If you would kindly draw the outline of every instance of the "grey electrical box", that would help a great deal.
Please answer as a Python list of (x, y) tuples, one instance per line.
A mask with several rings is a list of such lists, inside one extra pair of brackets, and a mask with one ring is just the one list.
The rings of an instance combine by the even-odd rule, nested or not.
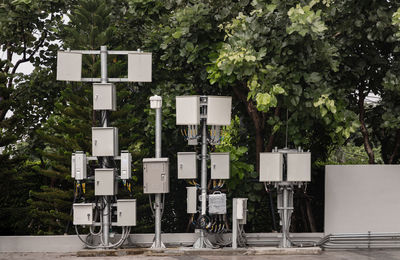
[(247, 198), (235, 198), (234, 201), (235, 204), (236, 202), (236, 210), (237, 208), (236, 215), (237, 220), (238, 218), (238, 223), (241, 224), (246, 224), (247, 220)]
[(96, 110), (108, 110), (115, 111), (116, 109), (116, 88), (114, 84), (110, 83), (94, 83), (93, 86), (93, 109)]
[(200, 123), (200, 97), (198, 96), (177, 96), (176, 99), (176, 125), (199, 125)]
[(223, 96), (208, 96), (207, 101), (207, 125), (230, 125), (231, 120), (232, 98), (233, 97)]
[(217, 194), (216, 192), (213, 194), (208, 195), (208, 204), (209, 208), (208, 212), (211, 214), (226, 214), (226, 194), (218, 192)]
[(75, 157), (75, 153), (72, 153), (71, 160), (71, 178), (75, 179), (75, 171), (76, 167), (75, 165), (76, 161)]
[(93, 206), (95, 206), (91, 203), (74, 203), (73, 206), (73, 224), (76, 225), (92, 225), (93, 219)]
[(82, 152), (76, 152), (74, 158), (75, 156), (75, 179), (78, 180), (83, 180), (87, 178), (87, 161), (86, 154), (85, 154)]
[(136, 199), (119, 199), (121, 200), (117, 200), (117, 225), (120, 226), (136, 226)]
[(151, 82), (152, 80), (152, 53), (129, 53), (128, 56), (128, 81), (133, 82)]
[(281, 153), (275, 152), (271, 152), (273, 153), (260, 153), (260, 170), (259, 181), (262, 182), (278, 182), (283, 181), (283, 156)]
[(111, 168), (98, 168), (100, 169), (95, 169), (95, 196), (107, 196), (114, 195), (118, 193), (118, 184), (115, 180), (115, 169)]
[(230, 177), (230, 154), (228, 153), (210, 153), (211, 165), (211, 179), (229, 179)]
[(132, 157), (130, 153), (126, 152), (121, 152), (121, 179), (126, 180), (131, 178), (131, 165)]
[(64, 81), (81, 81), (82, 58), (82, 54), (78, 53), (59, 51), (57, 53), (57, 80)]
[(310, 182), (311, 180), (311, 153), (307, 152), (299, 152), (297, 153), (288, 153), (287, 156), (287, 181), (298, 182)]
[(92, 155), (95, 156), (117, 156), (118, 154), (118, 129), (114, 127), (92, 127)]
[(187, 191), (187, 213), (192, 214), (198, 213), (197, 212), (197, 187), (193, 186), (191, 187), (186, 187)]
[(197, 179), (197, 154), (194, 152), (178, 152), (177, 156), (178, 166), (177, 164), (178, 170), (178, 179)]
[(146, 194), (169, 193), (169, 158), (143, 158), (143, 178), (144, 182), (143, 187), (145, 195)]

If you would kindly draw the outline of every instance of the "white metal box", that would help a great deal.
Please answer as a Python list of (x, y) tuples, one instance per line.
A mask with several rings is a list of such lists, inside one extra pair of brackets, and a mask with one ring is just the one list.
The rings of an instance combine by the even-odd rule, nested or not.
[(57, 80), (64, 81), (81, 81), (82, 63), (82, 54), (70, 52), (58, 51), (57, 54)]
[(228, 153), (210, 153), (211, 165), (211, 179), (229, 179), (230, 177), (230, 154)]
[(121, 200), (117, 200), (117, 225), (120, 226), (136, 226), (136, 199), (119, 199)]
[(199, 125), (200, 123), (200, 97), (198, 96), (177, 96), (176, 99), (176, 125)]
[(121, 179), (126, 180), (131, 178), (131, 165), (132, 157), (130, 153), (125, 152), (121, 152)]
[(95, 206), (91, 203), (74, 203), (73, 206), (73, 224), (76, 225), (91, 225), (93, 221), (93, 206)]
[(247, 198), (235, 198), (234, 201), (235, 204), (236, 202), (236, 209), (237, 209), (236, 213), (236, 217), (239, 221), (239, 224), (246, 224), (247, 220)]
[(117, 156), (118, 154), (118, 128), (114, 127), (92, 127), (92, 155), (95, 156)]
[(177, 157), (178, 165), (178, 179), (197, 179), (197, 156), (196, 152), (178, 152)]
[(216, 193), (208, 195), (208, 204), (209, 210), (207, 211), (211, 214), (226, 214), (226, 194), (222, 193)]
[(94, 83), (93, 86), (93, 109), (96, 110), (108, 110), (115, 111), (116, 109), (116, 88), (114, 84), (110, 83)]
[(128, 56), (128, 81), (135, 82), (151, 82), (152, 80), (152, 53), (129, 53)]
[(310, 182), (311, 180), (311, 153), (307, 152), (302, 152), (300, 153), (288, 153), (287, 156), (287, 181), (300, 182)]
[(75, 179), (75, 171), (76, 167), (75, 165), (76, 161), (75, 157), (75, 153), (72, 153), (71, 160), (71, 178)]
[(95, 169), (95, 196), (106, 196), (113, 195), (117, 194), (118, 190), (117, 182), (115, 180), (115, 169), (111, 168), (98, 168), (100, 169)]
[(207, 125), (230, 125), (231, 120), (232, 98), (233, 97), (223, 96), (208, 96), (207, 101)]
[(192, 214), (198, 213), (197, 212), (197, 187), (193, 186), (189, 187), (186, 187), (187, 191), (187, 213)]
[(169, 158), (143, 158), (143, 178), (144, 182), (143, 186), (144, 192), (146, 194), (169, 193)]
[(262, 182), (278, 182), (283, 181), (283, 155), (280, 153), (273, 152), (271, 153), (260, 153), (260, 170), (259, 181)]
[(82, 152), (76, 152), (74, 158), (75, 156), (75, 179), (78, 180), (83, 180), (87, 178), (87, 161), (86, 154), (85, 154)]

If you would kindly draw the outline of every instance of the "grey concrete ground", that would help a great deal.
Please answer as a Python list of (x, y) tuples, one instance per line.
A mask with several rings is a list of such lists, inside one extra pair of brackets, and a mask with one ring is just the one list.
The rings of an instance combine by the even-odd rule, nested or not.
[(130, 260), (134, 259), (141, 260), (263, 260), (267, 259), (276, 260), (284, 259), (295, 260), (327, 260), (325, 259), (334, 260), (362, 260), (366, 259), (371, 260), (400, 260), (400, 250), (387, 250), (358, 250), (336, 251), (324, 251), (321, 255), (305, 256), (288, 255), (248, 256), (183, 256), (165, 257), (143, 256), (134, 256), (102, 257), (78, 257), (74, 254), (62, 253), (0, 253), (0, 260), (5, 259), (40, 260), (61, 259), (59, 260), (82, 259), (92, 260), (103, 259), (107, 259)]

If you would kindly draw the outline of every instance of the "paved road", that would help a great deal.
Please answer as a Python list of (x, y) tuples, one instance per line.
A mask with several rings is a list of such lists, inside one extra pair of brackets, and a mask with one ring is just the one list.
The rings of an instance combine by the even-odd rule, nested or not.
[[(400, 250), (358, 250), (336, 251), (328, 251), (324, 252), (320, 255), (308, 256), (284, 255), (253, 256), (185, 256), (165, 257), (133, 256), (105, 257), (81, 257), (80, 259), (92, 260), (105, 259), (132, 260), (132, 259), (139, 260), (267, 260), (282, 260), (280, 259), (298, 260), (362, 260), (366, 259), (371, 260), (400, 260)], [(66, 260), (79, 259), (73, 254), (45, 253), (0, 253), (0, 259), (3, 260), (15, 259), (30, 260), (48, 260), (53, 259)]]

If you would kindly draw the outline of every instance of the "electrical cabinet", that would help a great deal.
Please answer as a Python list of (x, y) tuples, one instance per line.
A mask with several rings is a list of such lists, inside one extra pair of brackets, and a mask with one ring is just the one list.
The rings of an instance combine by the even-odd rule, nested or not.
[(208, 96), (207, 101), (207, 125), (230, 125), (231, 119), (232, 97), (224, 96)]
[(110, 83), (94, 83), (93, 86), (93, 109), (96, 110), (108, 110), (115, 111), (116, 109), (116, 88), (114, 84)]
[(262, 182), (278, 182), (283, 181), (283, 155), (280, 153), (274, 152), (272, 153), (260, 153), (260, 170), (259, 181)]
[(199, 125), (200, 123), (200, 97), (198, 96), (177, 96), (176, 99), (176, 125)]
[(211, 163), (211, 179), (229, 179), (230, 177), (230, 154), (228, 153), (210, 153)]
[(129, 53), (128, 56), (128, 81), (133, 82), (151, 82), (152, 80), (152, 54), (150, 53)]
[(75, 164), (76, 160), (75, 157), (75, 153), (72, 153), (71, 160), (71, 178), (75, 179), (75, 171), (76, 167)]
[(247, 198), (235, 198), (234, 201), (235, 204), (236, 202), (236, 217), (238, 220), (239, 224), (246, 224), (247, 220)]
[(114, 127), (92, 127), (92, 155), (95, 156), (117, 156), (118, 154), (118, 129)]
[(121, 152), (121, 179), (126, 180), (131, 178), (131, 165), (132, 157), (130, 153), (126, 152)]
[(76, 225), (91, 225), (93, 221), (93, 209), (94, 205), (91, 203), (74, 203), (73, 206), (73, 224)]
[(86, 154), (85, 154), (82, 152), (76, 152), (75, 155), (75, 179), (78, 180), (83, 180), (87, 178), (87, 161)]
[(208, 212), (211, 214), (226, 214), (226, 194), (222, 193), (216, 193), (208, 195), (208, 204), (209, 208)]
[(57, 80), (64, 81), (81, 81), (82, 63), (82, 54), (78, 53), (59, 51), (57, 53)]
[(307, 152), (302, 152), (300, 153), (288, 153), (287, 156), (287, 181), (300, 182), (310, 182), (311, 180), (311, 153)]
[(95, 169), (95, 196), (105, 196), (116, 195), (118, 192), (118, 188), (117, 184), (118, 184), (115, 180), (115, 169), (111, 168), (98, 168), (100, 169)]
[(198, 213), (197, 212), (197, 187), (193, 186), (191, 187), (186, 187), (187, 191), (187, 213), (192, 214)]
[(145, 195), (146, 194), (169, 193), (169, 158), (144, 158), (143, 161), (143, 178), (144, 182), (143, 187)]
[(178, 165), (178, 179), (197, 179), (197, 154), (194, 152), (178, 152), (177, 157)]
[(119, 199), (121, 200), (117, 200), (117, 225), (120, 226), (136, 226), (136, 199)]

